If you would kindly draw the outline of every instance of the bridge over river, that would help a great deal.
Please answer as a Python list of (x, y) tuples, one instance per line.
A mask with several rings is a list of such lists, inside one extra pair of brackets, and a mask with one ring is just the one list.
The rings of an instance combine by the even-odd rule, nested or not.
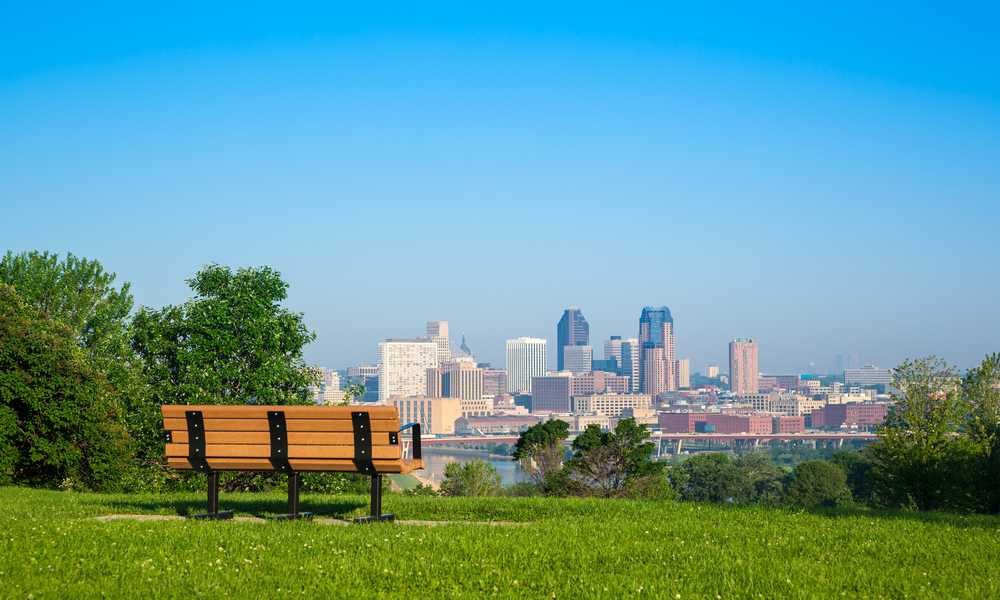
[[(649, 439), (658, 443), (658, 451), (666, 442), (673, 444), (673, 454), (679, 454), (685, 442), (703, 442), (723, 446), (733, 446), (756, 447), (761, 444), (776, 440), (781, 442), (810, 441), (836, 444), (838, 448), (842, 446), (844, 440), (871, 441), (877, 438), (876, 434), (867, 432), (818, 432), (791, 434), (747, 434), (695, 433), (653, 433)], [(459, 436), (448, 436), (422, 437), (421, 446), (467, 444), (506, 443), (515, 444), (518, 439), (518, 435), (493, 435)], [(575, 439), (575, 435), (566, 439), (568, 444)], [(403, 440), (408, 446), (409, 438), (404, 437)]]

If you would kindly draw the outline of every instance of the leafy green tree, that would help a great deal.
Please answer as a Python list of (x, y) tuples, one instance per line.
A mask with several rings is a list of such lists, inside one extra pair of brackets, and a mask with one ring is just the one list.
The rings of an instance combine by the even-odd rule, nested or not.
[(783, 489), (781, 481), (785, 474), (784, 470), (773, 465), (767, 456), (760, 452), (754, 452), (739, 457), (730, 463), (736, 470), (738, 474), (733, 497), (733, 501), (741, 504), (752, 503), (775, 505), (781, 501)]
[(342, 390), (342, 400), (335, 405), (344, 406), (348, 406), (353, 399), (356, 398), (363, 397), (366, 391), (366, 387), (364, 384), (351, 382), (346, 384)]
[(228, 268), (213, 264), (205, 268), (187, 282), (197, 296), (182, 306), (168, 306), (158, 311), (143, 307), (135, 317), (133, 346), (141, 358), (152, 387), (152, 396), (157, 404), (257, 404), (272, 405), (305, 404), (313, 402), (307, 386), (318, 382), (318, 370), (306, 366), (302, 353), (302, 348), (316, 337), (305, 328), (301, 313), (291, 313), (278, 304), (287, 297), (287, 285), (277, 272), (268, 267), (242, 268), (234, 273)]
[(961, 391), (968, 408), (963, 426), (964, 432), (977, 447), (980, 458), (976, 463), (975, 472), (975, 496), (980, 511), (995, 514), (1000, 513), (1000, 353), (986, 356), (981, 365), (970, 370), (961, 382)]
[(577, 453), (567, 466), (572, 476), (581, 481), (586, 488), (594, 490), (603, 497), (618, 496), (638, 479), (661, 475), (665, 464), (651, 460), (656, 448), (652, 442), (647, 441), (649, 434), (645, 424), (638, 425), (633, 417), (619, 421), (614, 433), (602, 432), (599, 425), (591, 424), (574, 441), (572, 447)]
[(678, 466), (671, 469), (668, 476), (683, 501), (720, 503), (730, 501), (737, 494), (741, 476), (739, 469), (732, 465), (727, 455), (723, 453), (702, 453), (690, 457)]
[(871, 468), (871, 462), (867, 456), (867, 451), (859, 452), (840, 450), (830, 456), (829, 461), (839, 467), (845, 474), (847, 487), (854, 502), (867, 503), (872, 499), (872, 485), (868, 475)]
[(967, 406), (962, 400), (956, 377), (946, 362), (932, 357), (906, 362), (893, 371), (893, 387), (901, 392), (892, 394), (895, 403), (890, 407), (884, 423), (877, 428), (878, 439), (870, 445), (872, 461), (870, 475), (878, 498), (889, 505), (920, 510), (965, 510), (974, 504), (972, 474), (968, 468), (975, 453), (975, 447), (960, 431), (960, 427), (967, 419)]
[(121, 332), (133, 307), (129, 283), (123, 283), (120, 290), (114, 289), (115, 273), (106, 273), (98, 261), (78, 258), (69, 252), (62, 262), (57, 254), (33, 251), (15, 255), (9, 250), (0, 261), (0, 282), (14, 288), (26, 304), (46, 313), (48, 317), (58, 320), (71, 329), (75, 343), (90, 354), (98, 353), (109, 337)]
[(104, 373), (108, 382), (117, 392), (120, 419), (135, 441), (141, 441), (160, 428), (150, 417), (149, 391), (131, 344), (131, 323), (129, 316), (134, 305), (128, 281), (117, 290), (114, 285), (116, 274), (106, 272), (98, 261), (79, 258), (70, 253), (61, 261), (58, 254), (33, 251), (16, 255), (9, 251), (0, 261), (0, 283), (12, 286), (25, 303), (67, 326), (72, 333), (73, 343), (83, 350), (96, 369)]
[(0, 284), (0, 482), (46, 487), (67, 487), (89, 489), (113, 489), (114, 483), (127, 468), (131, 450), (128, 433), (120, 426), (116, 392), (78, 346), (78, 336), (74, 329), (48, 317), (46, 312), (26, 303), (11, 286)]
[(554, 490), (565, 485), (564, 477), (561, 473), (564, 454), (562, 444), (568, 437), (569, 423), (558, 419), (551, 419), (543, 423), (537, 424), (520, 433), (512, 455), (513, 460), (517, 461), (527, 477), (531, 481), (542, 489)]
[(502, 477), (492, 464), (476, 459), (463, 462), (450, 462), (445, 466), (444, 479), (440, 485), (440, 491), (443, 496), (498, 496), (503, 488)]
[(785, 502), (792, 505), (803, 506), (845, 506), (851, 504), (851, 497), (850, 492), (846, 484), (847, 478), (844, 472), (834, 463), (821, 460), (813, 460), (799, 464), (796, 468), (786, 491)]

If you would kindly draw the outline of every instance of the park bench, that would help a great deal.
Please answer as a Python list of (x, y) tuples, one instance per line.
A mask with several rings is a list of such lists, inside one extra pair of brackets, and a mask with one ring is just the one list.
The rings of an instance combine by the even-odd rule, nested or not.
[[(420, 425), (413, 423), (400, 427), (397, 407), (259, 406), (200, 406), (171, 405), (162, 407), (168, 465), (177, 470), (193, 470), (206, 474), (208, 482), (208, 511), (191, 518), (210, 519), (232, 519), (232, 511), (219, 512), (219, 471), (261, 471), (282, 473), (288, 475), (288, 514), (269, 519), (309, 519), (313, 514), (298, 512), (301, 472), (357, 473), (371, 476), (371, 514), (355, 522), (392, 521), (395, 515), (382, 513), (382, 478), (384, 474), (407, 473), (427, 467), (421, 458)], [(400, 434), (408, 428), (412, 433), (412, 458), (404, 458)]]

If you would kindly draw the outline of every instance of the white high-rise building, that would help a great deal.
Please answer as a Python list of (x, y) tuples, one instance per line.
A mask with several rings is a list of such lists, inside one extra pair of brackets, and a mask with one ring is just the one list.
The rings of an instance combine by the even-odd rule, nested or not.
[(710, 379), (718, 377), (720, 373), (719, 367), (714, 365), (710, 365), (706, 367), (704, 373), (705, 377)]
[(881, 369), (871, 364), (867, 364), (859, 368), (851, 368), (845, 369), (845, 383), (863, 386), (882, 384), (888, 387), (892, 385), (892, 369), (887, 370)]
[(547, 369), (547, 341), (543, 339), (521, 337), (506, 342), (506, 364), (508, 393), (531, 392), (531, 378), (544, 376)]
[(438, 345), (433, 342), (418, 342), (414, 340), (402, 340), (390, 339), (379, 345), (378, 375), (379, 379), (379, 402), (384, 405), (387, 398), (423, 397), (426, 392), (426, 370), (438, 367)]
[(567, 346), (563, 349), (564, 357), (564, 370), (572, 372), (575, 376), (591, 372), (592, 368), (592, 360), (593, 350), (592, 346)]

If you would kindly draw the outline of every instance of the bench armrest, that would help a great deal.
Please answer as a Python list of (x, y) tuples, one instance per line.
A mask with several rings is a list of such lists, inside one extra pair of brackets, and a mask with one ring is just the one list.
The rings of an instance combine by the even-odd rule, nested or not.
[(420, 424), (415, 422), (404, 425), (400, 429), (400, 433), (408, 428), (412, 428), (413, 456), (414, 459), (422, 459), (421, 450)]

